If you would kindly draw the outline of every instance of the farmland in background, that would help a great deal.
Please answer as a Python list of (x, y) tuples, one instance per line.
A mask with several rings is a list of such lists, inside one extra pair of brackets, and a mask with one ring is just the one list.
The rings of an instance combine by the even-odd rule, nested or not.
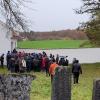
[(44, 40), (32, 41), (26, 40), (28, 41), (19, 41), (18, 44), (18, 48), (22, 48), (35, 49), (56, 49), (71, 48), (79, 48), (88, 47), (92, 47), (88, 40)]

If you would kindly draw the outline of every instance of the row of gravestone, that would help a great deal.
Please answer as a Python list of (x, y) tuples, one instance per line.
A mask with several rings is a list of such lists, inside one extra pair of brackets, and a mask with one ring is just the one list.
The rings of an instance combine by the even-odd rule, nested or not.
[[(51, 100), (71, 100), (71, 68), (67, 67), (61, 67), (63, 66), (59, 67), (56, 69), (56, 71), (52, 85), (52, 93)], [(98, 79), (94, 81), (93, 88), (93, 95), (92, 100), (100, 100), (100, 79)]]
[[(0, 100), (30, 100), (30, 88), (32, 80), (36, 77), (29, 75), (25, 74), (21, 75), (12, 74), (10, 75), (0, 75)], [(71, 69), (68, 67), (62, 67), (62, 66), (57, 68), (55, 74), (52, 84), (52, 91), (51, 100), (71, 100)], [(92, 100), (100, 100), (100, 79), (99, 79), (95, 81), (94, 82), (93, 95)]]

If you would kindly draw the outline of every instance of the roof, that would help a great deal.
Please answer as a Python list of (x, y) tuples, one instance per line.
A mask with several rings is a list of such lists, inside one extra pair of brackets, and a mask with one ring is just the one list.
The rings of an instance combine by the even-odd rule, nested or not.
[(18, 40), (19, 38), (19, 36), (15, 36), (11, 37), (11, 39)]
[(11, 39), (17, 39), (17, 41), (20, 37), (18, 33), (19, 32), (13, 31), (12, 30), (12, 35)]

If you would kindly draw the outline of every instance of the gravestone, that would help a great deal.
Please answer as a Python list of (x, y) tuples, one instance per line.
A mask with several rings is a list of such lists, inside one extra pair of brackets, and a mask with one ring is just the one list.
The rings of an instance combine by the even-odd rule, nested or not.
[(93, 84), (93, 93), (92, 100), (100, 100), (100, 79), (96, 79)]
[(10, 74), (8, 75), (0, 75), (0, 100), (30, 100), (30, 89), (32, 80), (36, 77), (34, 76), (25, 74), (21, 75), (14, 74)]
[(59, 66), (61, 67), (57, 67), (55, 71), (55, 75), (53, 79), (52, 85), (52, 89), (51, 100), (71, 100), (71, 69), (69, 67)]

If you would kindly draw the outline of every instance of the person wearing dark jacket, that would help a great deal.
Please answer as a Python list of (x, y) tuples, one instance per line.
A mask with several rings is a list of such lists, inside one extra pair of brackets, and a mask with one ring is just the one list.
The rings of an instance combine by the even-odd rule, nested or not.
[(56, 60), (57, 65), (59, 62), (59, 55), (57, 53)]
[(61, 57), (59, 61), (59, 65), (66, 66), (66, 62), (64, 58), (65, 57)]
[[(70, 65), (69, 64), (69, 60), (66, 58), (66, 66)], [(67, 57), (69, 56), (65, 56)]]
[(72, 65), (72, 70), (74, 82), (74, 84), (78, 83), (80, 72), (82, 75), (82, 70), (81, 65), (80, 65), (78, 60), (75, 60), (77, 61), (73, 64)]
[(0, 58), (1, 62), (1, 65), (3, 68), (4, 64), (4, 54), (2, 54)]
[(11, 54), (9, 50), (6, 56), (7, 65), (8, 71), (10, 67), (9, 65), (10, 65)]
[(48, 57), (45, 58), (46, 60), (45, 64), (46, 76), (49, 76), (49, 66), (50, 68), (49, 62), (50, 62)]

